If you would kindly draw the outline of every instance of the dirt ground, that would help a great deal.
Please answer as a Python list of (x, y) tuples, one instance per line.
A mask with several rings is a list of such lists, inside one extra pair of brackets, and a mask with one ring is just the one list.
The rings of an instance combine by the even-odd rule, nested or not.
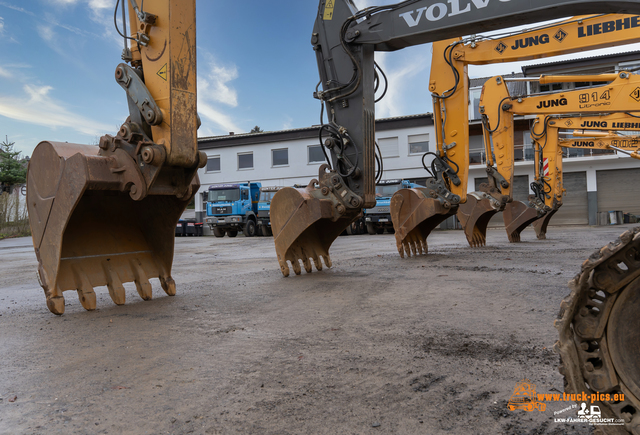
[(98, 310), (86, 313), (73, 292), (66, 292), (66, 313), (59, 317), (49, 313), (36, 277), (36, 262), (30, 238), (0, 240), (0, 433), (5, 434), (414, 434), (589, 434), (590, 427), (554, 422), (554, 412), (567, 408), (571, 402), (549, 402), (544, 412), (508, 411), (506, 405), (517, 381), (527, 378), (537, 386), (537, 393), (563, 391), (563, 381), (557, 371), (558, 357), (552, 350), (557, 335), (553, 325), (562, 298), (568, 293), (567, 283), (579, 270), (580, 264), (596, 249), (610, 242), (631, 225), (611, 227), (551, 227), (546, 241), (537, 241), (532, 230), (524, 231), (522, 244), (509, 244), (503, 230), (489, 230), (487, 248), (469, 249), (461, 231), (440, 231), (430, 237), (429, 255), (402, 260), (397, 254), (393, 235), (339, 237), (331, 249), (333, 268), (283, 279), (277, 266), (272, 238), (177, 238), (173, 275), (179, 288), (176, 297), (167, 297), (155, 281), (153, 301), (141, 301), (132, 284), (127, 284), (127, 305), (114, 306), (105, 287), (98, 289)]

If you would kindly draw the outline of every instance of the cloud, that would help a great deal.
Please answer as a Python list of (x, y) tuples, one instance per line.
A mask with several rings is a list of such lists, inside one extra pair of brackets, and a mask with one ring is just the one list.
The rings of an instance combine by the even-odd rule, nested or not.
[(238, 99), (236, 90), (228, 83), (238, 78), (238, 71), (236, 65), (226, 66), (222, 66), (209, 55), (208, 63), (205, 71), (200, 75), (198, 84), (199, 92), (199, 97), (209, 101), (221, 103), (234, 107), (238, 107)]
[(55, 33), (53, 30), (52, 26), (44, 25), (40, 25), (37, 27), (37, 31), (41, 38), (48, 42), (52, 42), (55, 37)]
[(0, 35), (2, 35), (4, 31), (4, 21), (3, 17), (0, 17)]
[(287, 115), (285, 115), (285, 121), (283, 124), (282, 129), (285, 130), (292, 129), (293, 127), (293, 118)]
[(228, 132), (242, 132), (246, 129), (241, 128), (234, 122), (230, 116), (223, 113), (218, 110), (200, 99), (198, 103), (198, 113), (203, 117), (214, 123), (221, 131)]
[(106, 131), (113, 130), (112, 126), (91, 120), (68, 110), (57, 102), (50, 96), (51, 86), (39, 86), (27, 84), (23, 88), (25, 96), (21, 98), (0, 96), (0, 115), (12, 119), (51, 128), (67, 127), (88, 135), (102, 135)]
[[(223, 65), (212, 56), (200, 49), (199, 56), (207, 60), (199, 63), (198, 88), (198, 111), (203, 118), (203, 131), (211, 131), (212, 126), (206, 125), (208, 121), (215, 125), (214, 129), (225, 133), (232, 132), (242, 132), (247, 130), (238, 125), (228, 113), (229, 109), (239, 107), (238, 93), (231, 83), (239, 77), (238, 68), (233, 64)], [(227, 106), (227, 109), (221, 109), (220, 106)]]
[(0, 77), (8, 78), (12, 78), (12, 74), (8, 71), (2, 67), (0, 65)]
[[(387, 93), (381, 101), (376, 104), (376, 117), (389, 117), (407, 115), (414, 112), (408, 107), (416, 103), (416, 90), (421, 90), (427, 86), (431, 62), (430, 45), (407, 49), (400, 52), (390, 53), (384, 52), (376, 53), (376, 61), (385, 73), (388, 81)], [(431, 102), (427, 97), (427, 101), (423, 101), (425, 108), (417, 110), (421, 113), (430, 110)], [(378, 93), (382, 92), (381, 88)]]
[(31, 16), (35, 16), (36, 14), (21, 7), (13, 5), (4, 1), (0, 1), (0, 6), (3, 6), (16, 11), (24, 13)]

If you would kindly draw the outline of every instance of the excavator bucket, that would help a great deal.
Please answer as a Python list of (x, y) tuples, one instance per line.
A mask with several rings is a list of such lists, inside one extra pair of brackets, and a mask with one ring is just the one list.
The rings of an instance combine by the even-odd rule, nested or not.
[(29, 163), (27, 179), (28, 211), (34, 246), (39, 265), (38, 270), (40, 282), (44, 290), (49, 310), (56, 314), (63, 314), (65, 307), (63, 292), (67, 290), (77, 290), (80, 301), (86, 310), (96, 309), (95, 287), (106, 286), (113, 301), (119, 305), (125, 303), (125, 290), (122, 283), (134, 282), (141, 298), (148, 301), (153, 296), (149, 278), (159, 278), (162, 287), (169, 296), (176, 293), (175, 283), (171, 276), (175, 227), (181, 214), (199, 187), (197, 176), (193, 181), (186, 197), (178, 198), (174, 195), (149, 195), (138, 201), (131, 199), (137, 191), (127, 182), (127, 191), (122, 189), (122, 175), (125, 171), (113, 157), (98, 156), (98, 146), (48, 142), (41, 142), (35, 150)]
[(488, 198), (478, 198), (472, 194), (467, 194), (467, 200), (464, 204), (460, 204), (458, 209), (457, 216), (463, 228), (468, 242), (471, 247), (480, 247), (486, 245), (486, 232), (489, 220), (499, 211)]
[(549, 222), (551, 218), (559, 209), (556, 208), (546, 213), (541, 217), (534, 221), (533, 220), (532, 226), (534, 229), (539, 240), (546, 240), (546, 233)]
[(270, 217), (278, 261), (282, 272), (285, 277), (290, 275), (289, 262), (297, 276), (301, 273), (301, 263), (307, 273), (312, 272), (311, 259), (317, 270), (322, 270), (322, 258), (326, 267), (331, 267), (332, 263), (329, 254), (329, 249), (332, 243), (359, 215), (359, 213), (349, 213), (339, 206), (337, 211), (334, 203), (328, 199), (322, 199), (322, 190), (312, 187), (317, 180), (313, 180), (305, 189), (299, 189), (287, 187), (279, 190), (272, 199)]
[(455, 214), (457, 210), (456, 206), (446, 208), (439, 200), (428, 196), (428, 189), (412, 188), (399, 190), (391, 197), (390, 212), (395, 233), (397, 249), (401, 257), (421, 254), (426, 254), (428, 250), (427, 238), (431, 231), (447, 218)]
[(528, 206), (520, 201), (513, 201), (506, 204), (503, 214), (503, 218), (509, 241), (513, 243), (522, 241), (521, 240), (520, 234), (526, 227), (540, 217), (537, 210)]

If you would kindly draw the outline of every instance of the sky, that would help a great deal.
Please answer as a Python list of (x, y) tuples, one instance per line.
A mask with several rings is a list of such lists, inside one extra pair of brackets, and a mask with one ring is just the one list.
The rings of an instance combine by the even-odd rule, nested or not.
[[(115, 134), (128, 115), (125, 93), (115, 81), (113, 72), (119, 63), (123, 44), (113, 25), (113, 11), (117, 0), (0, 0), (0, 141), (15, 142), (17, 150), (28, 156), (41, 140), (96, 144), (102, 134)], [(318, 81), (318, 71), (310, 40), (318, 5), (317, 0), (242, 1), (197, 0), (198, 109), (202, 122), (198, 135), (202, 137), (248, 132), (256, 125), (265, 131), (307, 127), (319, 123), (320, 103), (311, 96)], [(376, 107), (376, 118), (409, 115), (430, 112), (432, 107), (428, 84), (431, 56), (431, 43), (390, 53), (376, 53), (376, 60), (389, 78), (390, 87), (386, 96)], [(521, 63), (470, 68), (470, 77), (485, 77), (520, 70)], [(395, 1), (354, 0), (358, 7), (393, 4)]]

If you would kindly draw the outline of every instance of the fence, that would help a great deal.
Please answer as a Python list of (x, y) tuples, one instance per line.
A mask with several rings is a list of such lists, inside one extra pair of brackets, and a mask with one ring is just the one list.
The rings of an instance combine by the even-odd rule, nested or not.
[(0, 239), (5, 237), (19, 235), (29, 235), (29, 227), (26, 198), (26, 185), (14, 185), (9, 187), (8, 191), (3, 190), (0, 196)]

